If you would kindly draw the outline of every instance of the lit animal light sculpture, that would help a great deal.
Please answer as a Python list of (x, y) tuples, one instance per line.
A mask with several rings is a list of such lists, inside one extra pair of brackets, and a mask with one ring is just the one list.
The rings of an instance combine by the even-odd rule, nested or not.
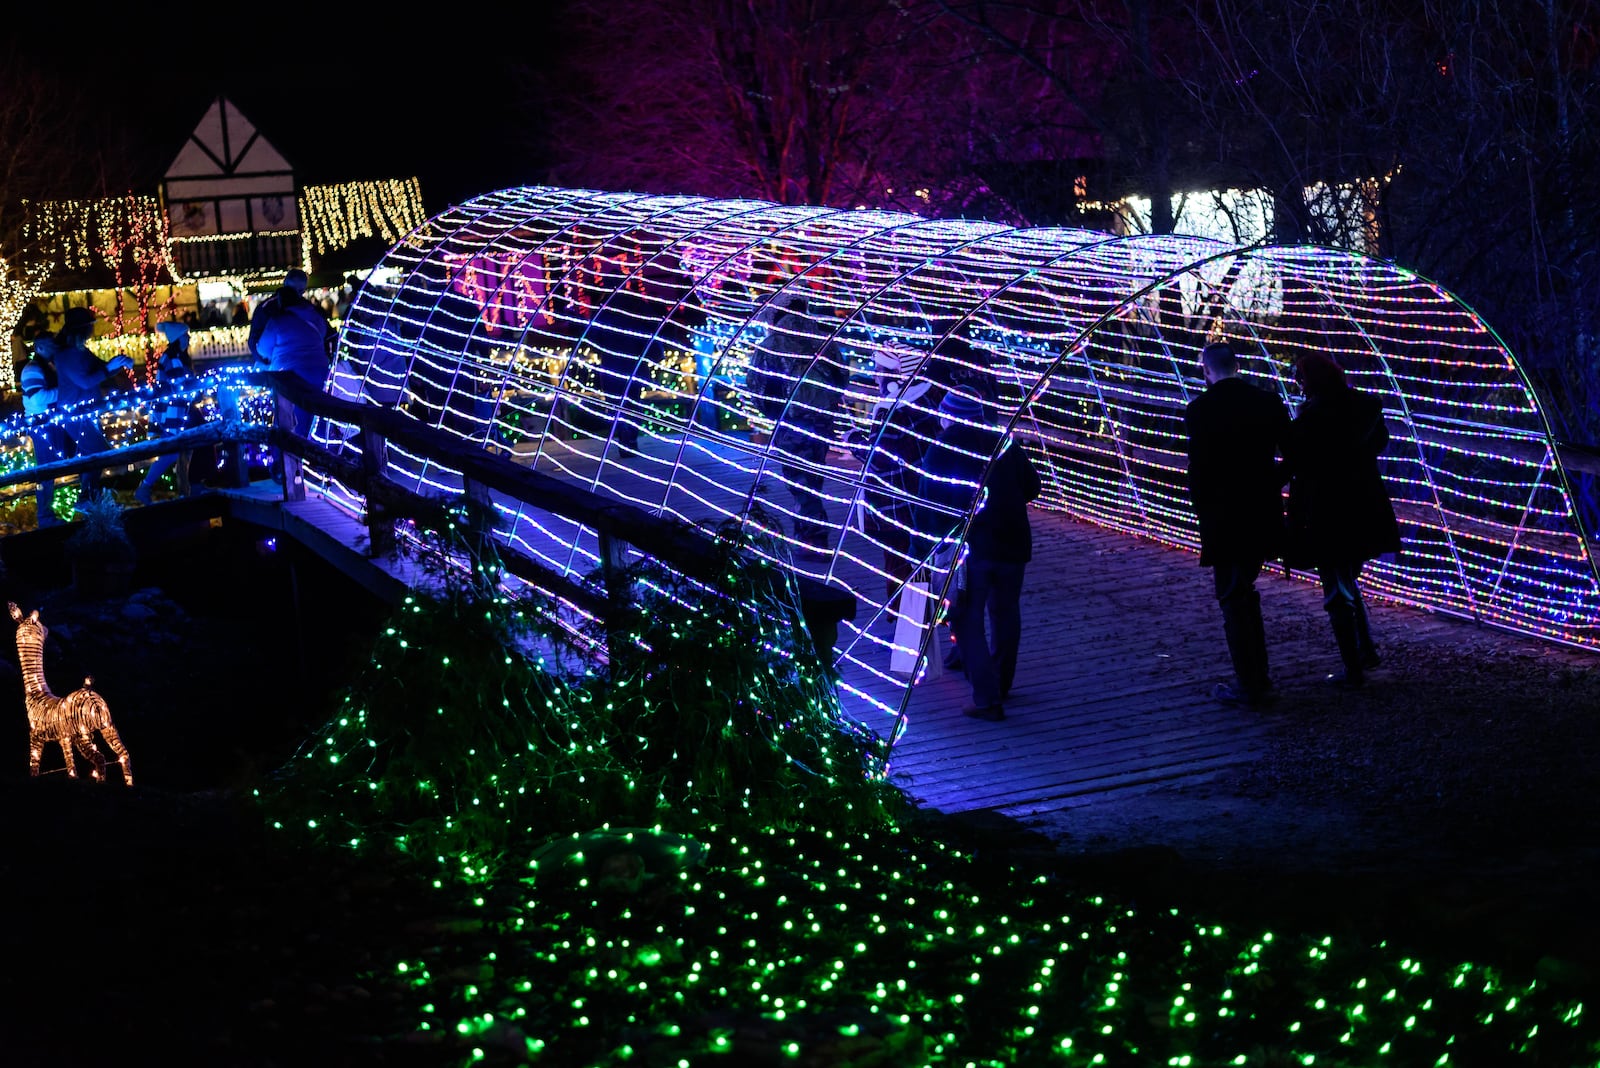
[(108, 706), (103, 697), (92, 689), (92, 677), (86, 677), (83, 687), (65, 696), (56, 696), (49, 688), (44, 671), (44, 644), (49, 630), (40, 622), (37, 608), (25, 616), (15, 603), (8, 602), (9, 613), (17, 623), (17, 645), (24, 686), (25, 702), (30, 728), (30, 775), (38, 776), (44, 746), (52, 742), (60, 743), (69, 777), (77, 778), (73, 748), (92, 762), (94, 780), (101, 781), (105, 779), (105, 761), (94, 741), (93, 735), (98, 732), (117, 757), (126, 785), (133, 785), (130, 756), (111, 720)]

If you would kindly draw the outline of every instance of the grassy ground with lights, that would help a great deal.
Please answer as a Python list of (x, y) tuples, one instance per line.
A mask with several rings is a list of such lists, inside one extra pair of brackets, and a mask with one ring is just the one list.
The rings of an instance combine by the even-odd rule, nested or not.
[[(1583, 985), (1409, 943), (1404, 932), (1332, 935), (1112, 892), (1038, 852), (910, 808), (872, 774), (874, 742), (835, 726), (831, 680), (798, 631), (798, 611), (782, 579), (728, 556), (725, 581), (700, 588), (645, 571), (627, 652), (603, 673), (540, 630), (538, 605), (487, 597), (467, 582), (381, 622), (332, 697), (283, 765), (245, 792), (75, 783), (58, 776), (0, 779), (20, 845), (4, 854), (4, 880), (21, 895), (0, 941), (17, 1063), (103, 1063), (109, 1050), (170, 1064), (933, 1065), (1584, 1065), (1600, 1063), (1600, 1032)], [(213, 665), (164, 675), (163, 685), (221, 720), (251, 711), (253, 685)], [(137, 737), (139, 694), (126, 692), (124, 736)], [(77, 621), (76, 646), (90, 647), (91, 625)], [(205, 752), (203, 721), (188, 751)]]

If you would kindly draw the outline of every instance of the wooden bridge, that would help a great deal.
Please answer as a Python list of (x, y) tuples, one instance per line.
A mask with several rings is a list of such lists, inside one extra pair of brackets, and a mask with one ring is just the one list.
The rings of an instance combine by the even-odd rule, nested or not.
[[(920, 803), (948, 812), (987, 810), (1026, 819), (1158, 788), (1202, 783), (1262, 757), (1268, 726), (1260, 713), (1219, 705), (1209, 693), (1230, 672), (1210, 579), (1192, 553), (1055, 514), (1035, 512), (1035, 560), (1028, 570), (1022, 606), (1024, 634), (1016, 681), (1003, 723), (981, 722), (960, 714), (971, 697), (963, 675), (948, 673), (924, 679), (910, 695), (907, 731), (893, 750), (890, 777)], [(364, 521), (298, 481), (292, 466), (287, 490), (269, 480), (220, 492), (219, 508), (233, 517), (287, 533), (385, 598), (396, 599), (421, 579), (406, 558), (383, 553), (393, 514), (376, 471), (342, 470), (343, 479), (370, 484), (372, 507)], [(598, 531), (602, 541), (651, 542), (652, 553), (691, 573), (704, 549), (672, 524), (453, 440), (441, 447), (455, 448), (468, 495), (537, 497)], [(1276, 680), (1288, 704), (1336, 665), (1336, 655), (1315, 584), (1270, 572), (1260, 580)], [(1476, 624), (1381, 601), (1370, 606), (1377, 635), (1402, 630), (1435, 632), (1443, 642)], [(394, 412), (331, 410), (345, 403), (317, 394), (306, 402), (359, 420), (379, 456), (384, 432), (409, 439), (438, 433)], [(815, 631), (851, 615), (835, 589), (806, 581)], [(274, 430), (268, 436), (289, 452), (317, 459), (315, 444)], [(899, 702), (891, 687), (861, 672), (851, 682), (862, 689), (880, 685), (885, 703)], [(103, 461), (105, 455), (51, 465), (58, 475)], [(595, 600), (595, 592), (568, 581), (563, 594)], [(529, 574), (530, 580), (550, 585), (549, 575)], [(150, 445), (128, 451), (151, 455)]]

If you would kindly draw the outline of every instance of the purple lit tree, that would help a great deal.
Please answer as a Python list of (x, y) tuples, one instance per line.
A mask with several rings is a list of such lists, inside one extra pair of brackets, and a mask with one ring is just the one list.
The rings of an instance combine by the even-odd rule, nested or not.
[[(932, 6), (886, 0), (804, 0), (776, 3), (694, 0), (672, 4), (575, 0), (558, 52), (567, 59), (547, 70), (528, 73), (529, 98), (543, 104), (557, 184), (752, 197), (786, 203), (899, 207), (927, 214), (981, 213), (1022, 218), (1017, 208), (984, 181), (980, 163), (1011, 158), (1085, 155), (1093, 141), (1077, 100), (1060, 92), (1065, 79), (987, 51), (966, 25)], [(1058, 34), (1044, 48), (1058, 67), (1072, 42)], [(1053, 28), (1045, 21), (1030, 19), (1030, 40)]]

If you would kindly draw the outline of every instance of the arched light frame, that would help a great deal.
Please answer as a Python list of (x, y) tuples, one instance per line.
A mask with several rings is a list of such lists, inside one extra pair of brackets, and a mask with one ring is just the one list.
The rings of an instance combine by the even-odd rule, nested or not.
[[(365, 289), (350, 312), (342, 341), (343, 393), (388, 403), (489, 448), (517, 447), (518, 460), (623, 501), (712, 528), (732, 520), (793, 545), (796, 506), (787, 487), (798, 474), (819, 476), (831, 531), (826, 555), (775, 552), (779, 565), (852, 590), (863, 609), (842, 630), (835, 654), (847, 711), (891, 741), (901, 736), (913, 674), (889, 670), (895, 651), (926, 658), (928, 623), (916, 620), (911, 641), (894, 642), (903, 575), (914, 571), (940, 592), (949, 574), (930, 569), (925, 540), (906, 553), (856, 522), (868, 505), (892, 501), (863, 477), (862, 457), (879, 443), (871, 353), (886, 344), (910, 351), (912, 385), (991, 374), (997, 394), (986, 415), (1033, 454), (1046, 483), (1038, 506), (1193, 550), (1198, 540), (1184, 482), (1183, 406), (1202, 388), (1195, 351), (1218, 336), (1239, 342), (1248, 378), (1293, 402), (1288, 371), (1298, 353), (1318, 348), (1338, 359), (1357, 386), (1382, 398), (1392, 434), (1383, 469), (1404, 530), (1404, 550), (1365, 572), (1375, 594), (1573, 645), (1600, 643), (1600, 585), (1539, 400), (1508, 350), (1472, 310), (1440, 286), (1387, 262), (1316, 246), (1242, 246), (1178, 235), (1133, 236), (731, 200), (527, 187), (496, 191), (446, 211), (397, 243), (383, 260), (399, 282)], [(837, 405), (833, 451), (819, 464), (777, 449), (744, 376), (750, 354), (776, 317), (774, 298), (796, 290), (808, 296), (808, 357), (795, 361), (795, 383), (847, 382), (821, 388)], [(497, 535), (564, 574), (583, 580), (600, 561), (595, 533), (537, 509), (499, 502)], [(459, 473), (390, 445), (389, 476), (443, 493), (460, 491)], [(333, 499), (361, 508), (352, 490), (312, 471)], [(804, 426), (793, 387), (776, 419)], [(316, 430), (334, 448), (359, 447), (336, 426)], [(967, 341), (979, 366), (963, 366), (945, 340)], [(911, 399), (897, 406), (929, 412), (939, 390)], [(939, 520), (964, 532), (967, 512)]]

